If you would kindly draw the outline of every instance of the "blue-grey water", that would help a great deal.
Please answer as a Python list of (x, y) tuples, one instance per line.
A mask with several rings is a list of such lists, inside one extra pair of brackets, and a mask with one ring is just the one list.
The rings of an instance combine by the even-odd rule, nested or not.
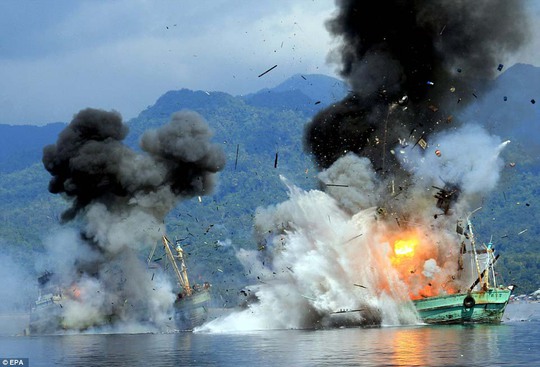
[(536, 320), (519, 321), (520, 317), (514, 318), (507, 317), (504, 323), (497, 325), (388, 327), (368, 329), (357, 328), (326, 330), (279, 330), (242, 333), (214, 334), (185, 332), (168, 334), (103, 334), (48, 336), (0, 336), (0, 358), (29, 358), (30, 366), (233, 366), (441, 366), (540, 366), (540, 322)]
[(438, 326), (365, 329), (346, 329), (311, 331), (288, 330), (255, 332), (238, 334), (196, 334), (187, 332), (172, 334), (67, 335), (63, 336), (0, 337), (0, 357), (29, 358), (30, 366), (245, 366), (249, 365), (266, 366), (498, 366), (540, 366), (538, 351), (540, 344), (540, 322), (513, 322), (500, 325)]

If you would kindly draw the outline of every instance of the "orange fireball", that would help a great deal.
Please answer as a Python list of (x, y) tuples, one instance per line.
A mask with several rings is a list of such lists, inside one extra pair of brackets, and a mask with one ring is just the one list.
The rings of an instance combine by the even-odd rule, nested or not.
[(389, 253), (389, 258), (391, 265), (399, 275), (400, 279), (408, 288), (409, 298), (414, 299), (445, 293), (455, 293), (454, 286), (449, 278), (438, 278), (431, 275), (426, 275), (425, 270), (426, 261), (433, 259), (438, 259), (438, 247), (436, 242), (420, 228), (409, 228), (409, 229), (387, 235), (386, 240), (391, 246), (391, 250)]
[(395, 255), (400, 256), (411, 257), (414, 255), (414, 251), (417, 243), (417, 240), (413, 238), (414, 239), (406, 239), (404, 240), (400, 239), (395, 241), (394, 246), (394, 251)]
[(414, 262), (414, 259), (420, 242), (417, 233), (413, 232), (408, 232), (404, 233), (401, 233), (398, 238), (396, 235), (390, 242), (393, 243), (393, 254), (391, 257), (391, 262), (394, 266), (397, 265), (403, 265), (406, 263)]
[(74, 299), (79, 299), (81, 296), (81, 291), (79, 287), (75, 284), (70, 287), (71, 295)]

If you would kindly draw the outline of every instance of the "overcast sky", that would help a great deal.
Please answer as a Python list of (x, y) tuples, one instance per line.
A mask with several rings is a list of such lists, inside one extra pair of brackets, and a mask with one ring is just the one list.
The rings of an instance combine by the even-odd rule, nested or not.
[[(235, 95), (253, 92), (266, 87), (273, 87), (294, 74), (320, 73), (335, 76), (336, 66), (327, 62), (329, 52), (334, 44), (323, 24), (331, 17), (335, 7), (333, 0), (148, 0), (39, 0), (0, 0), (0, 124), (43, 124), (60, 121), (69, 122), (74, 114), (83, 108), (92, 107), (118, 110), (127, 121), (156, 101), (165, 91), (185, 88), (210, 91), (223, 91)], [(530, 46), (512, 60), (540, 65), (537, 52), (540, 48), (539, 37), (534, 37)], [(279, 65), (263, 77), (257, 76), (274, 65)], [(538, 19), (538, 10), (532, 9), (530, 13)]]

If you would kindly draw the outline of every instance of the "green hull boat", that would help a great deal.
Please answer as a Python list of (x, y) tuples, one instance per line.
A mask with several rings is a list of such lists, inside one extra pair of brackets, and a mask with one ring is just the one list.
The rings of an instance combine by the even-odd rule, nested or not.
[(458, 277), (468, 274), (464, 279), (474, 280), (471, 286), (464, 292), (434, 296), (415, 300), (413, 302), (422, 321), (429, 324), (452, 324), (475, 323), (497, 323), (501, 322), (504, 312), (510, 298), (514, 286), (505, 287), (498, 284), (494, 267), (499, 255), (494, 256), (494, 244), (490, 241), (487, 245), (483, 244), (478, 248), (476, 243), (470, 216), (480, 208), (469, 215), (466, 220), (467, 225), (465, 230), (458, 221), (457, 233), (462, 234), (460, 258), (458, 262), (459, 273)]
[(419, 315), (423, 322), (430, 324), (451, 324), (474, 323), (500, 323), (512, 292), (511, 289), (501, 288), (493, 288), (486, 291), (474, 291), (467, 294), (458, 294), (430, 297), (413, 301)]

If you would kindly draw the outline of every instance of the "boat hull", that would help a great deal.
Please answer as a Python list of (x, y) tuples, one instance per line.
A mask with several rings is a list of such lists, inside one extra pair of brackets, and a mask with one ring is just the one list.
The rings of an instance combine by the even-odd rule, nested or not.
[(30, 315), (29, 328), (29, 334), (53, 334), (58, 332), (62, 323), (62, 317), (59, 306), (55, 304), (48, 307), (44, 307), (37, 310), (33, 310)]
[(192, 295), (179, 300), (175, 304), (175, 319), (176, 325), (179, 330), (192, 330), (196, 327), (200, 326), (208, 320), (208, 315), (211, 298), (210, 290), (206, 289), (193, 293)]
[(451, 324), (474, 323), (500, 323), (511, 294), (511, 290), (507, 289), (490, 289), (486, 291), (476, 291), (474, 292), (432, 297), (413, 301), (414, 304), (422, 321), (429, 324)]
[[(180, 299), (174, 305), (174, 318), (176, 329), (181, 330), (192, 330), (209, 320), (209, 308), (212, 297), (209, 289), (205, 289), (193, 293), (191, 296)], [(58, 334), (71, 327), (65, 325), (62, 307), (59, 299), (54, 301), (50, 300), (42, 301), (33, 309), (30, 315), (29, 328), (28, 333), (32, 335)], [(97, 327), (114, 324), (118, 320), (115, 314), (103, 318), (102, 323), (88, 325), (88, 327)], [(81, 331), (85, 329), (79, 326), (76, 330)]]

